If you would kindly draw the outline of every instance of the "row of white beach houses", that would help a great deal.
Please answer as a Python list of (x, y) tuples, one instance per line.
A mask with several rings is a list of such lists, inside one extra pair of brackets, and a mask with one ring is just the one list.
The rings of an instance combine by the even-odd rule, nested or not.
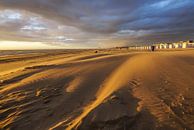
[[(182, 41), (174, 43), (160, 43), (147, 46), (133, 46), (127, 47), (128, 49), (133, 50), (151, 50), (154, 46), (154, 49), (158, 50), (167, 49), (174, 49), (189, 48), (194, 48), (194, 41), (190, 40), (188, 41)], [(125, 46), (124, 48), (126, 48)]]

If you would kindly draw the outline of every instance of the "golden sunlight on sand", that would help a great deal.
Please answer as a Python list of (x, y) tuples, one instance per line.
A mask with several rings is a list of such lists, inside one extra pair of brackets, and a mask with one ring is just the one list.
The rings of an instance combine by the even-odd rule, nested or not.
[(18, 52), (14, 51), (10, 54), (5, 54), (0, 56), (0, 129), (13, 129), (20, 130), (27, 129), (32, 130), (39, 129), (44, 130), (48, 129), (53, 130), (62, 130), (60, 129), (72, 130), (76, 129), (83, 130), (96, 130), (100, 129), (104, 130), (109, 129), (113, 130), (124, 129), (135, 129), (139, 130), (146, 129), (163, 129), (167, 130), (178, 129), (185, 129), (189, 130), (194, 129), (194, 94), (193, 80), (194, 72), (194, 50), (173, 51), (141, 52), (122, 50), (97, 50), (81, 50), (51, 50), (49, 51), (26, 51)]

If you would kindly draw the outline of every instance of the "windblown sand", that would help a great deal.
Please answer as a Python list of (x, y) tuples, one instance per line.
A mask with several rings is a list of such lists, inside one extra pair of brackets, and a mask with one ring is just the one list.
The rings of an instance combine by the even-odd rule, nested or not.
[(194, 129), (194, 50), (151, 52), (134, 52), (119, 50), (99, 50), (96, 54), (94, 50), (56, 50), (54, 51), (34, 51), (30, 52), (24, 51), (20, 53), (16, 52), (3, 53), (0, 57), (0, 129), (21, 130), (69, 130), (73, 129), (84, 130), (148, 130), (152, 129), (163, 130), (190, 130)]

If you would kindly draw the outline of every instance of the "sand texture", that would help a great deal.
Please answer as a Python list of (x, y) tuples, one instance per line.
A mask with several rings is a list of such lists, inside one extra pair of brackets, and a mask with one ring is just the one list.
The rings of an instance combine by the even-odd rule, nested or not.
[(21, 130), (113, 130), (194, 130), (194, 50), (150, 52), (130, 52), (126, 50), (59, 50), (51, 51), (28, 51), (3, 53), (0, 56), (0, 129)]

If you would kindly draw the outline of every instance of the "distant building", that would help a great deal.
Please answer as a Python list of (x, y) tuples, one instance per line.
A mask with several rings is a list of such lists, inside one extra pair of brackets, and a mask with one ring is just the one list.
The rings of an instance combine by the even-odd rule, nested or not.
[(186, 42), (187, 46), (187, 48), (194, 48), (194, 41), (190, 40)]
[(160, 49), (160, 44), (154, 44), (156, 50), (159, 49)]
[(180, 48), (180, 44), (178, 43), (173, 43), (173, 48)]
[(173, 44), (172, 43), (168, 43), (168, 48), (171, 49), (173, 48)]
[[(172, 43), (172, 48), (194, 48), (194, 43), (191, 39), (190, 41), (181, 41), (176, 43)], [(170, 44), (168, 45), (170, 46)], [(170, 48), (171, 47), (169, 47), (169, 48)]]
[(194, 46), (194, 45), (193, 41), (189, 40), (191, 41), (182, 41), (175, 43), (175, 48), (193, 48)]
[(164, 44), (163, 45), (164, 49), (167, 49), (168, 48), (168, 44), (166, 43)]
[(160, 49), (165, 49), (165, 44), (164, 43), (160, 43), (159, 46)]
[(188, 47), (188, 43), (187, 42), (183, 42), (182, 44), (182, 48), (187, 48)]
[(126, 48), (130, 49), (131, 50), (149, 50), (153, 49), (150, 47), (154, 46), (156, 50), (169, 49), (174, 49), (172, 48), (176, 49), (181, 48), (179, 49), (184, 48), (194, 48), (194, 41), (192, 40), (188, 40), (190, 41), (182, 41), (174, 43), (160, 43), (154, 44), (151, 46), (140, 46), (142, 45), (138, 46), (122, 47), (118, 47), (119, 49)]

